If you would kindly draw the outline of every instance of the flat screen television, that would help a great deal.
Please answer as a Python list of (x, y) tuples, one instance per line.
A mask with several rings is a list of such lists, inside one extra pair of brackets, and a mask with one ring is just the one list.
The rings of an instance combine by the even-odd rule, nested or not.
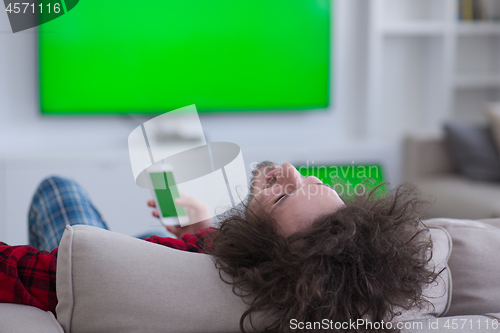
[(39, 65), (40, 109), (43, 114), (60, 115), (133, 114), (157, 114), (195, 103), (199, 112), (242, 112), (297, 111), (328, 108), (330, 102), (331, 0), (181, 0), (177, 1), (85, 0), (64, 15), (39, 27)]

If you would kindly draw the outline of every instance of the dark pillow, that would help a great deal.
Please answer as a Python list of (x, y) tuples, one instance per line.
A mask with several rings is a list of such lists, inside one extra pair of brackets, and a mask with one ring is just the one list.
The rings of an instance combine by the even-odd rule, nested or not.
[(491, 128), (488, 126), (454, 123), (448, 123), (444, 125), (445, 135), (445, 139), (450, 149), (451, 154), (462, 174), (470, 179), (484, 181), (500, 181), (500, 155), (496, 146)]

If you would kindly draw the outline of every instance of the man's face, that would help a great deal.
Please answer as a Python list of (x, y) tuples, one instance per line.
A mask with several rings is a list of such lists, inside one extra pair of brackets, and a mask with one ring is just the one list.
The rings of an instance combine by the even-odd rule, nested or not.
[(279, 166), (269, 161), (265, 161), (258, 165), (253, 174), (251, 185), (251, 199), (249, 203), (250, 208), (255, 205), (259, 205), (275, 220), (278, 225), (278, 232), (284, 236), (288, 236), (295, 232), (305, 229), (319, 216), (325, 214), (332, 213), (343, 207), (344, 203), (333, 189), (325, 185), (317, 178), (313, 176), (307, 177), (302, 176), (289, 162)]

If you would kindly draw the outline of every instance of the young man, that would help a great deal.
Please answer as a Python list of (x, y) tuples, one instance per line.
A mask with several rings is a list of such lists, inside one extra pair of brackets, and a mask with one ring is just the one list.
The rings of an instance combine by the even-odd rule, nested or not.
[[(245, 292), (257, 296), (241, 319), (241, 323), (252, 313), (268, 311), (276, 316), (268, 328), (269, 332), (290, 332), (290, 320), (309, 322), (330, 318), (340, 321), (367, 317), (373, 321), (392, 320), (398, 307), (405, 309), (424, 304), (422, 292), (426, 285), (434, 281), (439, 274), (429, 269), (431, 243), (425, 227), (420, 221), (419, 208), (421, 203), (412, 188), (400, 188), (393, 194), (378, 198), (370, 194), (344, 203), (335, 191), (315, 177), (302, 177), (289, 162), (279, 166), (270, 162), (263, 162), (253, 172), (249, 199), (244, 208), (228, 211), (218, 228), (209, 228), (211, 220), (184, 227), (168, 227), (178, 239), (153, 236), (145, 240), (181, 250), (208, 253), (214, 256), (218, 268), (233, 276), (232, 283)], [(107, 228), (100, 215), (79, 185), (71, 181), (53, 177), (42, 182), (34, 197), (29, 216), (30, 242), (33, 246), (10, 246), (0, 243), (0, 302), (20, 303), (30, 305), (54, 312), (57, 303), (56, 288), (57, 245), (67, 224), (87, 224)], [(183, 197), (177, 203), (187, 208), (189, 215), (204, 216), (204, 205), (188, 197)], [(39, 251), (40, 247), (52, 252)]]
[[(57, 256), (57, 247), (64, 231), (66, 225), (83, 224), (109, 229), (83, 188), (75, 182), (57, 177), (52, 177), (43, 181), (36, 190), (29, 212), (29, 234), (30, 246), (10, 246), (0, 242), (0, 302), (27, 304), (54, 312), (57, 303), (55, 283)], [(282, 168), (271, 162), (263, 162), (254, 170), (251, 183), (253, 197), (252, 201), (262, 201), (267, 209), (271, 210), (276, 196), (284, 194), (285, 189), (290, 192), (300, 187), (321, 182), (316, 177), (303, 178), (289, 163), (285, 163)], [(153, 236), (144, 240), (185, 251), (203, 252), (202, 241), (212, 226), (211, 220), (207, 220), (184, 227), (170, 226), (166, 228), (176, 235), (177, 239), (173, 238)], [(311, 192), (298, 190), (292, 200), (283, 200), (282, 207), (272, 211), (280, 222), (287, 217), (286, 207), (298, 200), (304, 200), (304, 196)], [(188, 197), (183, 197), (176, 202), (185, 207), (190, 215), (203, 214), (204, 206)], [(333, 190), (329, 189), (323, 200), (317, 201), (320, 205), (328, 198), (339, 201)], [(295, 221), (293, 225), (287, 226), (283, 222), (283, 231), (289, 233), (299, 227)], [(275, 184), (271, 191), (269, 185), (265, 190), (266, 182)], [(275, 177), (266, 180), (267, 175)], [(148, 204), (154, 207), (152, 199)], [(156, 209), (152, 215), (158, 216)], [(306, 207), (305, 213), (310, 208)]]

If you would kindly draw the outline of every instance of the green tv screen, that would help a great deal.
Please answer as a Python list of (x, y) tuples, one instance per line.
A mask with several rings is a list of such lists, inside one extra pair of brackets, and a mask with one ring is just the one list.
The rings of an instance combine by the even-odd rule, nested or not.
[(39, 27), (40, 108), (43, 114), (157, 114), (195, 103), (199, 112), (288, 111), (326, 108), (329, 104), (330, 51), (331, 0), (184, 0), (142, 1), (82, 0), (71, 11)]

